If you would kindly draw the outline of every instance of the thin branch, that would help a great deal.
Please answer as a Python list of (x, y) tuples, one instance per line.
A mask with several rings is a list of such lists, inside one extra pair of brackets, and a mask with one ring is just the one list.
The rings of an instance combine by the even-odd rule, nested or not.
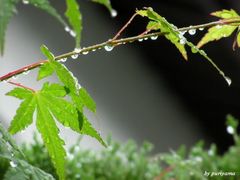
[[(130, 43), (136, 41), (140, 39), (148, 38), (154, 36), (161, 36), (167, 33), (158, 32), (154, 32), (156, 33), (152, 33), (125, 38), (115, 40), (114, 38), (99, 44), (94, 45), (81, 49), (80, 52), (72, 51), (55, 57), (55, 61), (56, 59), (58, 61), (62, 59), (71, 57), (72, 55), (81, 54), (85, 54), (86, 52), (95, 51), (95, 50), (104, 48), (106, 46), (113, 46), (113, 47), (128, 43)], [(220, 20), (208, 23), (192, 26), (179, 28), (178, 31), (183, 31), (181, 32), (187, 31), (192, 29), (207, 28), (217, 25), (221, 25), (230, 24), (234, 26), (239, 26), (240, 22), (240, 18), (231, 18), (233, 19), (228, 19)], [(8, 79), (12, 77), (23, 73), (23, 72), (31, 70), (36, 68), (49, 61), (47, 60), (41, 60), (41, 61), (25, 66), (0, 77), (0, 82)]]
[(8, 83), (22, 88), (30, 90), (30, 91), (35, 92), (35, 90), (29, 87), (22, 85), (22, 84), (11, 81), (7, 81)]
[(128, 26), (138, 14), (136, 13), (135, 12), (132, 16), (127, 22), (119, 31), (120, 32), (116, 32), (118, 33), (112, 38), (112, 40), (116, 40), (121, 34)]

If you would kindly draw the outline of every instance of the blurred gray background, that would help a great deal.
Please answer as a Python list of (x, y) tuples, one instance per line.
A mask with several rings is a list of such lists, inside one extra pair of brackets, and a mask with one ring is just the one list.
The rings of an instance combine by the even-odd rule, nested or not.
[[(120, 46), (109, 52), (102, 50), (92, 52), (87, 55), (81, 55), (77, 60), (69, 59), (65, 64), (73, 73), (78, 79), (81, 85), (87, 89), (97, 104), (97, 115), (86, 112), (90, 120), (105, 139), (109, 133), (113, 139), (122, 142), (133, 139), (140, 143), (147, 140), (153, 143), (156, 151), (165, 151), (171, 149), (175, 149), (181, 144), (191, 145), (198, 140), (204, 138), (204, 136), (195, 118), (184, 105), (181, 98), (169, 87), (164, 78), (162, 78), (142, 62), (149, 61), (148, 57), (142, 55), (141, 43), (136, 43)], [(7, 31), (5, 53), (3, 57), (0, 57), (1, 64), (0, 69), (0, 74), (3, 75), (11, 71), (44, 58), (40, 52), (39, 47), (44, 43), (56, 55), (73, 50), (74, 46), (74, 40), (54, 18), (30, 5), (20, 5), (18, 8), (18, 14), (12, 18)], [(105, 41), (114, 36), (123, 22), (118, 22), (112, 18), (107, 10), (100, 9), (98, 6), (86, 1), (81, 1), (81, 9), (83, 16), (83, 31), (82, 46), (86, 46), (91, 45)], [(3, 95), (14, 87), (10, 84), (0, 83), (0, 120), (7, 128), (12, 119), (18, 106), (20, 101), (11, 97)], [(32, 70), (28, 76), (24, 75), (19, 75), (16, 81), (37, 89), (41, 87), (42, 82), (36, 82), (37, 70)], [(35, 127), (32, 125), (23, 132), (19, 133), (15, 136), (18, 142), (22, 142), (31, 141)], [(67, 146), (73, 143), (80, 136), (68, 129), (64, 129), (59, 125), (62, 130), (61, 135), (66, 142)], [(84, 136), (82, 143), (82, 147), (101, 148), (98, 142), (91, 138)], [(54, 3), (60, 12), (64, 13), (65, 5), (63, 2)], [(52, 77), (46, 80), (56, 81), (56, 77)], [(159, 48), (159, 53), (163, 53)]]

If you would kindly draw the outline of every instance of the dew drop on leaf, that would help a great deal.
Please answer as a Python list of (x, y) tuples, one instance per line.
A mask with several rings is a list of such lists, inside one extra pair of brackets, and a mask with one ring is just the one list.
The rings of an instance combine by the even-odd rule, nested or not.
[(229, 87), (231, 85), (232, 81), (229, 77), (226, 76), (224, 77)]
[(70, 34), (72, 37), (76, 37), (76, 35), (75, 31), (71, 30), (70, 29)]
[(187, 32), (191, 35), (195, 35), (196, 33), (196, 29), (191, 29)]
[(186, 39), (185, 38), (181, 38), (179, 42), (179, 43), (183, 45), (186, 44)]
[(194, 45), (191, 49), (192, 53), (197, 53), (198, 51), (198, 50)]
[(151, 40), (157, 40), (158, 38), (158, 36), (151, 36), (151, 38), (150, 36)]
[(227, 132), (230, 134), (234, 134), (234, 128), (231, 126), (227, 126)]
[(221, 25), (217, 25), (216, 27), (217, 29), (221, 29), (223, 27)]
[(110, 45), (106, 45), (105, 47), (104, 45), (104, 49), (107, 51), (112, 51), (114, 47)]
[(115, 9), (112, 9), (111, 12), (111, 17), (113, 17), (113, 18), (117, 16), (118, 13), (117, 12)]
[(78, 58), (78, 54), (74, 54), (72, 55), (71, 56), (72, 59), (77, 59)]
[(71, 29), (67, 26), (65, 28), (66, 33), (67, 31), (68, 33)]
[(16, 162), (12, 161), (10, 161), (10, 166), (14, 168), (18, 166), (17, 165)]

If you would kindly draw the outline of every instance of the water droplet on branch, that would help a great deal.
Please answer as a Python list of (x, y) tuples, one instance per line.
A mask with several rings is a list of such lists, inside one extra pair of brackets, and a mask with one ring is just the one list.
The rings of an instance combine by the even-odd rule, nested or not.
[(72, 59), (77, 59), (78, 58), (78, 54), (74, 54), (72, 55), (71, 56)]
[(84, 55), (86, 55), (90, 52), (88, 51), (83, 51), (82, 54)]
[(81, 48), (75, 48), (74, 51), (76, 53), (80, 53), (81, 52)]
[(204, 30), (204, 27), (200, 27), (199, 30), (202, 31)]
[(110, 45), (106, 45), (105, 47), (104, 45), (104, 49), (107, 51), (112, 51), (114, 47)]
[(158, 38), (158, 36), (151, 36), (151, 38), (150, 36), (151, 40), (157, 40)]
[(195, 35), (196, 33), (196, 29), (191, 29), (187, 32), (191, 35)]
[(67, 58), (63, 58), (58, 61), (60, 62), (66, 62), (67, 60)]
[(137, 40), (140, 42), (142, 42), (144, 40), (141, 38)]

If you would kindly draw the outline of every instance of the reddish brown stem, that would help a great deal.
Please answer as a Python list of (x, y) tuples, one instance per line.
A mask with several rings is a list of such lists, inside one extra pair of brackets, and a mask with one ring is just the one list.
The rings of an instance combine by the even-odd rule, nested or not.
[(135, 12), (132, 16), (127, 22), (117, 33), (112, 39), (112, 40), (116, 40), (121, 34), (128, 26), (138, 14), (136, 13)]
[(8, 81), (8, 83), (19, 87), (27, 89), (33, 92), (35, 92), (35, 90), (29, 87), (22, 85), (22, 84), (11, 81)]
[(24, 71), (28, 71), (37, 67), (41, 65), (42, 64), (46, 63), (47, 60), (44, 60), (37, 62), (23, 67), (14, 71), (10, 72), (7, 74), (1, 77), (0, 76), (0, 81), (6, 80), (12, 77), (13, 76), (23, 73)]

